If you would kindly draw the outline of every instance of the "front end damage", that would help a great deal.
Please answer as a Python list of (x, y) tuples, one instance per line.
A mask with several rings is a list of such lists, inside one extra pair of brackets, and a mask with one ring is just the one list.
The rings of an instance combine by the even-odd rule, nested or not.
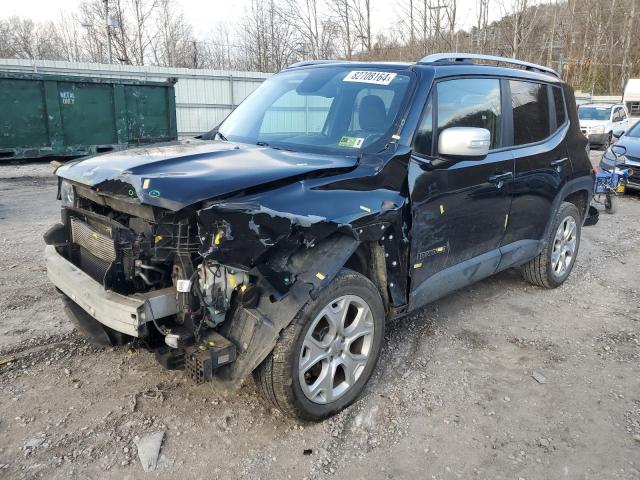
[[(406, 177), (396, 174), (405, 168), (376, 168), (362, 181), (362, 172), (346, 171), (342, 175), (295, 178), (274, 188), (247, 190), (219, 201), (206, 201), (174, 211), (144, 204), (122, 194), (128, 190), (125, 182), (116, 192), (74, 183), (76, 203), (62, 209), (62, 222), (46, 233), (48, 275), (70, 304), (68, 312), (85, 331), (114, 343), (138, 342), (154, 351), (159, 362), (167, 368), (185, 369), (196, 382), (214, 380), (230, 390), (236, 388), (272, 350), (282, 330), (293, 321), (300, 309), (346, 266), (367, 275), (378, 287), (390, 317), (403, 313), (406, 304), (408, 240), (407, 236)], [(388, 162), (377, 161), (379, 166), (405, 162), (397, 158)]]

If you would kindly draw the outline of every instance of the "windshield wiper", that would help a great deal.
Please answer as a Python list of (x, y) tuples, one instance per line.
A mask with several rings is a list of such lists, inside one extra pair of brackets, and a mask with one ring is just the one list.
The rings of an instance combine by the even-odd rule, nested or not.
[(277, 150), (282, 150), (292, 152), (296, 152), (296, 150), (280, 146), (275, 146), (270, 144), (270, 143), (263, 141), (257, 141), (256, 144), (257, 146), (266, 147)]
[(216, 131), (214, 138), (214, 140), (216, 136), (218, 137), (223, 141), (228, 141), (228, 140), (220, 131)]

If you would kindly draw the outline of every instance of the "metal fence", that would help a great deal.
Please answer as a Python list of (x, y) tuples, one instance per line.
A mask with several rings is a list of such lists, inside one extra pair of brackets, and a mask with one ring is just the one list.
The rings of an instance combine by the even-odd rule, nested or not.
[(171, 77), (179, 79), (175, 86), (176, 100), (176, 118), (179, 137), (193, 136), (209, 130), (219, 123), (247, 96), (270, 75), (257, 72), (223, 71), (219, 70), (202, 70), (148, 66), (136, 66), (37, 60), (0, 59), (0, 72), (24, 72), (73, 76), (119, 78), (152, 81), (165, 81)]

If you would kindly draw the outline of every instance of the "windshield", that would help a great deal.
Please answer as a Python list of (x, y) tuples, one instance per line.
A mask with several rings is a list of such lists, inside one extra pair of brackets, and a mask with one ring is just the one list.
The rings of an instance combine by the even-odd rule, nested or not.
[(637, 138), (640, 137), (640, 121), (637, 121), (629, 130), (626, 134), (627, 135), (624, 136)]
[(578, 115), (580, 120), (609, 120), (611, 111), (611, 107), (580, 107), (578, 110)]
[(266, 81), (231, 113), (217, 129), (223, 139), (236, 142), (263, 145), (297, 151), (314, 151), (324, 153), (351, 153), (366, 149), (381, 149), (393, 133), (393, 129), (411, 81), (410, 73), (381, 68), (358, 69), (354, 67), (332, 66), (293, 71), (285, 71), (272, 77)]

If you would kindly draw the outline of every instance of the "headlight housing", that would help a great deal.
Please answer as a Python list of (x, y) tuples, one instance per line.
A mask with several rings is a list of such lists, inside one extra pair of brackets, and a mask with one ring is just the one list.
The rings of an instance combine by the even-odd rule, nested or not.
[(614, 154), (612, 148), (614, 147), (609, 147), (605, 152), (603, 156), (605, 160), (612, 164), (625, 164), (626, 162), (626, 156), (623, 154), (617, 156)]
[(66, 180), (62, 180), (60, 187), (60, 194), (62, 205), (68, 207), (74, 207), (76, 198), (75, 195), (75, 190), (72, 184)]
[(592, 127), (592, 133), (599, 134), (605, 133), (604, 132), (605, 129), (604, 126), (594, 126), (596, 127)]

